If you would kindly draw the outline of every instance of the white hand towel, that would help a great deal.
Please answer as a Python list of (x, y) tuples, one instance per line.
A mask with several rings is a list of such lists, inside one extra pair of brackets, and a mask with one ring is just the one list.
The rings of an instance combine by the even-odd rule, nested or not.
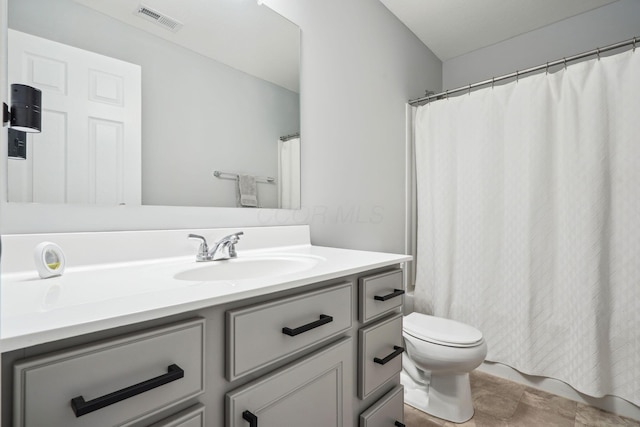
[(248, 175), (239, 175), (237, 183), (238, 183), (238, 194), (239, 206), (244, 207), (258, 207), (257, 190), (256, 182), (255, 177)]

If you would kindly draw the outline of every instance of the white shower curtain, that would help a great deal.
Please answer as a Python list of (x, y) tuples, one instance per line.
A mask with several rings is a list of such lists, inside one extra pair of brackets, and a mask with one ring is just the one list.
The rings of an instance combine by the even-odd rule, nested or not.
[(576, 64), (556, 73), (536, 75), (515, 82), (435, 102), (419, 108), (416, 117), (416, 152), (418, 207), (418, 229), (416, 310), (462, 321), (481, 329), (488, 343), (487, 360), (504, 363), (524, 373), (561, 379), (581, 392), (593, 396), (616, 395), (640, 406), (640, 52), (629, 52)]
[(279, 155), (278, 172), (278, 188), (279, 208), (288, 209), (300, 209), (301, 204), (300, 183), (301, 178), (300, 155), (300, 136), (283, 141), (278, 139), (278, 151)]

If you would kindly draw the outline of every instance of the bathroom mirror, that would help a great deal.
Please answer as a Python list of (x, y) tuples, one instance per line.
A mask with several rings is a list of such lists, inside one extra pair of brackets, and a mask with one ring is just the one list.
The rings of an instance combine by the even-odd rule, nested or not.
[[(297, 26), (254, 0), (8, 0), (8, 83), (24, 83), (40, 88), (43, 93), (43, 133), (27, 135), (27, 159), (8, 158), (8, 202), (226, 207), (238, 207), (238, 175), (254, 177), (259, 207), (300, 209), (300, 151), (299, 72), (300, 32)], [(77, 92), (74, 85), (99, 106), (81, 107), (87, 101), (69, 97)], [(78, 77), (72, 61), (83, 64), (88, 77)], [(114, 112), (114, 106), (132, 107), (132, 112)], [(96, 116), (105, 109), (113, 115)], [(73, 108), (85, 114), (79, 119)]]

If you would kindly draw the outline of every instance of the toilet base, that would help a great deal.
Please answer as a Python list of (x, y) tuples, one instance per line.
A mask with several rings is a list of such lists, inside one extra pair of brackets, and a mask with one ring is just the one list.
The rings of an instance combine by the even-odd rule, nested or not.
[(462, 423), (471, 419), (474, 413), (468, 374), (431, 375), (430, 384), (420, 384), (415, 381), (403, 370), (401, 374), (401, 382), (404, 387), (404, 400), (406, 404), (433, 416), (456, 423)]

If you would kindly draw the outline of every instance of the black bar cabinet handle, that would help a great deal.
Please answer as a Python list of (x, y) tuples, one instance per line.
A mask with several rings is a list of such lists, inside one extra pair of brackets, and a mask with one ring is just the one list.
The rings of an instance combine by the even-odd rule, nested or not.
[(247, 410), (243, 412), (242, 417), (245, 420), (249, 422), (249, 426), (252, 427), (258, 427), (258, 419), (256, 415)]
[(379, 364), (384, 365), (390, 361), (404, 352), (406, 350), (402, 347), (398, 346), (394, 346), (394, 352), (393, 352), (382, 359), (376, 357), (374, 358), (374, 362)]
[(289, 336), (295, 336), (331, 322), (333, 321), (333, 317), (327, 315), (321, 314), (319, 320), (310, 323), (296, 328), (292, 329), (288, 327), (283, 327), (281, 332)]
[(77, 418), (79, 417), (129, 398), (166, 384), (184, 377), (184, 370), (174, 363), (167, 368), (167, 373), (145, 381), (108, 394), (91, 400), (87, 402), (80, 396), (71, 399), (71, 406)]
[(399, 427), (406, 427), (404, 423), (403, 425), (403, 423), (399, 421), (395, 421), (394, 426)]
[(378, 301), (386, 301), (390, 299), (404, 294), (406, 292), (402, 289), (394, 289), (394, 292), (391, 293), (386, 295), (380, 296), (374, 296), (374, 299)]

